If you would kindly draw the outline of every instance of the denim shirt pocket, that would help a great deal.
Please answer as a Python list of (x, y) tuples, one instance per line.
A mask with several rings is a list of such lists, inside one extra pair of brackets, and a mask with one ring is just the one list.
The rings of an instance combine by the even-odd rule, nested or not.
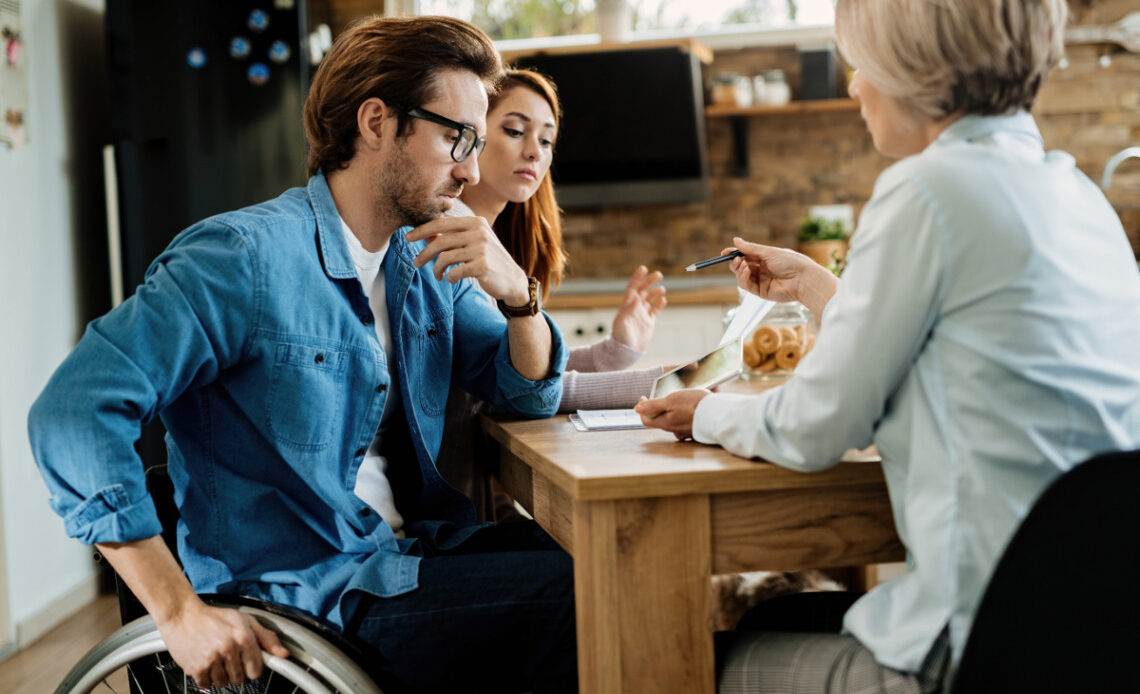
[(324, 345), (309, 343), (281, 342), (276, 347), (272, 378), (267, 397), (267, 429), (278, 444), (302, 451), (317, 451), (328, 447), (342, 428), (345, 393), (344, 375), (347, 367), (347, 358), (343, 350)]
[(419, 404), (425, 413), (433, 416), (442, 414), (445, 410), (451, 377), (452, 357), (452, 316), (448, 315), (416, 326), (414, 332), (415, 357), (420, 361), (421, 374), (425, 379), (421, 383), (431, 383), (430, 387), (419, 387)]

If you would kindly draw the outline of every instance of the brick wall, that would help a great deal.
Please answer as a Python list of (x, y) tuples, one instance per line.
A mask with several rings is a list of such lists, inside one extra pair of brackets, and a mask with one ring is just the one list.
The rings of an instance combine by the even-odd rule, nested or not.
[[(810, 114), (749, 116), (749, 174), (745, 179), (732, 175), (732, 128), (728, 118), (709, 118), (707, 128), (711, 175), (709, 200), (700, 204), (618, 207), (566, 214), (564, 229), (570, 277), (623, 277), (641, 262), (670, 274), (680, 274), (693, 259), (716, 254), (736, 235), (761, 242), (793, 246), (797, 220), (814, 204), (850, 203), (858, 213), (870, 196), (875, 179), (891, 162), (875, 151), (857, 110)], [(1068, 68), (1056, 71), (1041, 93), (1036, 113), (1047, 148), (1071, 152), (1082, 170), (1099, 183), (1107, 158), (1127, 146), (1140, 144), (1140, 55), (1125, 53), (1106, 45), (1070, 46)], [(717, 51), (713, 64), (705, 67), (706, 79), (722, 72), (755, 73), (772, 68), (784, 68), (794, 92), (798, 92), (799, 64), (795, 49), (764, 49)], [(1122, 164), (1107, 195), (1120, 214), (1135, 252), (1140, 258), (1140, 159)], [(1108, 24), (1137, 9), (1135, 0), (1073, 0), (1074, 24)], [(1101, 53), (1113, 51), (1111, 66), (1104, 68), (1098, 63)]]

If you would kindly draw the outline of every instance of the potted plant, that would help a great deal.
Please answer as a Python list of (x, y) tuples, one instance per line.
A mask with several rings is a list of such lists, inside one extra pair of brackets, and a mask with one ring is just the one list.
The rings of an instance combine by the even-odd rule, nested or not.
[(800, 220), (797, 238), (797, 250), (838, 274), (844, 265), (848, 246), (849, 233), (843, 220), (831, 220), (819, 217), (809, 216)]

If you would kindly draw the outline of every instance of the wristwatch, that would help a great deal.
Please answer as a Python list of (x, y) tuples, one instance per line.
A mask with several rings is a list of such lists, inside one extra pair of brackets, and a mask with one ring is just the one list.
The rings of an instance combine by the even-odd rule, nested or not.
[(522, 306), (510, 306), (504, 303), (502, 299), (497, 300), (497, 305), (500, 311), (505, 317), (509, 319), (513, 317), (527, 317), (536, 315), (541, 309), (541, 287), (539, 281), (531, 275), (528, 279), (528, 284), (529, 300), (527, 304)]

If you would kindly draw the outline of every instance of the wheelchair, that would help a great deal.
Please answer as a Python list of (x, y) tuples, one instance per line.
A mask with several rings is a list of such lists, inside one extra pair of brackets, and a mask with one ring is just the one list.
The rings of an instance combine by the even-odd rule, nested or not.
[[(289, 608), (248, 597), (227, 595), (202, 595), (203, 600), (209, 605), (233, 608), (250, 615), (276, 633), (292, 657), (284, 659), (263, 652), (264, 671), (260, 678), (240, 684), (206, 689), (197, 686), (171, 659), (153, 620), (116, 574), (116, 586), (124, 625), (90, 650), (63, 679), (54, 694), (86, 694), (97, 692), (148, 694), (383, 694), (361, 663), (365, 662), (362, 650), (330, 625)], [(169, 479), (162, 465), (147, 470), (147, 484), (158, 508), (167, 543), (173, 548), (173, 534), (177, 515)]]

